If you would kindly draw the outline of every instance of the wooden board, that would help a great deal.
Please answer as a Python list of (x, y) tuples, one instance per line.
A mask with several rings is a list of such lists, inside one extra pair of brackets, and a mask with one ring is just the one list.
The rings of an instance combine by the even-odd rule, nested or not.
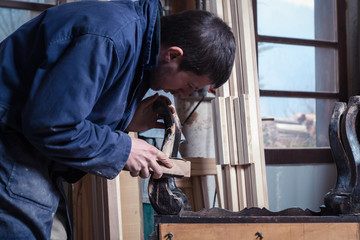
[[(228, 131), (227, 136), (228, 134), (229, 150), (230, 164), (233, 165), (237, 165), (239, 164), (238, 151), (238, 147), (239, 145), (237, 141), (237, 133), (235, 121), (235, 115), (233, 101), (234, 97), (226, 97), (225, 100), (226, 109), (227, 129)], [(239, 146), (242, 147), (242, 145)]]
[(224, 167), (225, 185), (227, 189), (226, 191), (227, 195), (226, 194), (227, 203), (227, 207), (226, 209), (233, 211), (239, 211), (238, 192), (237, 180), (236, 175), (236, 170), (234, 166), (228, 165), (226, 165), (222, 167)]
[[(249, 101), (249, 96), (245, 94), (243, 94), (237, 99), (235, 99), (234, 104), (237, 110), (242, 117), (241, 121), (241, 125), (243, 128), (241, 132), (242, 133), (243, 147), (242, 149), (244, 153), (244, 164), (254, 163), (254, 149), (255, 151), (253, 144), (256, 144), (255, 137), (251, 131), (254, 124), (251, 120), (250, 115), (250, 113), (249, 108), (250, 110)], [(257, 159), (258, 161), (261, 159)]]
[(224, 185), (223, 174), (222, 166), (221, 165), (217, 165), (216, 168), (217, 173), (216, 176), (216, 186), (217, 192), (218, 204), (220, 208), (225, 208), (225, 194), (226, 196)]
[[(169, 233), (173, 235), (172, 239), (181, 240), (193, 240), (198, 239), (215, 240), (222, 239), (253, 240), (259, 239), (268, 240), (359, 240), (359, 223), (233, 223), (215, 224), (205, 223), (201, 224), (159, 224), (159, 240), (169, 240)], [(263, 238), (258, 237), (257, 233), (260, 233)]]
[(108, 225), (109, 239), (117, 239), (122, 240), (123, 238), (123, 231), (122, 224), (123, 224), (121, 211), (122, 211), (121, 203), (120, 188), (120, 176), (118, 175), (117, 177), (111, 180), (106, 180), (106, 192), (105, 196), (107, 199), (107, 201), (105, 205), (106, 207), (106, 211), (105, 211), (108, 215)]
[(124, 240), (131, 239), (137, 239), (142, 240), (144, 239), (143, 228), (142, 198), (141, 191), (141, 182), (140, 178), (136, 177), (131, 177), (130, 173), (123, 170), (120, 174), (120, 182), (121, 202), (122, 226), (122, 234)]
[(212, 175), (216, 175), (216, 159), (214, 158), (187, 158), (185, 159), (191, 162), (191, 176), (201, 176)]
[(247, 146), (247, 138), (245, 138), (244, 134), (246, 134), (248, 130), (247, 128), (246, 130), (246, 117), (244, 114), (240, 114), (244, 112), (243, 107), (240, 103), (240, 99), (238, 98), (234, 98), (233, 105), (234, 109), (236, 136), (236, 141), (238, 146), (237, 149), (238, 164), (240, 165), (248, 163), (248, 154), (249, 150)]
[(168, 168), (164, 166), (161, 166), (163, 170), (163, 174), (165, 175), (169, 175), (179, 177), (190, 177), (191, 175), (191, 162), (184, 159), (177, 159), (171, 158), (171, 159), (173, 163), (174, 164), (172, 168)]
[(90, 194), (91, 196), (90, 181), (90, 174), (87, 174), (79, 181), (72, 185), (72, 199), (73, 221), (73, 236), (74, 240), (80, 240), (84, 239), (91, 240), (93, 239), (92, 228), (93, 230), (92, 223), (92, 214), (91, 199)]
[(214, 133), (216, 150), (216, 154), (217, 164), (229, 164), (230, 162), (229, 144), (228, 131), (227, 119), (226, 110), (225, 99), (222, 97), (218, 97), (213, 100), (212, 99), (213, 113)]
[(239, 211), (243, 210), (244, 208), (248, 206), (246, 197), (247, 197), (246, 191), (246, 187), (245, 172), (244, 166), (238, 165), (240, 166), (235, 166), (236, 170), (237, 183), (238, 189), (238, 195)]
[[(236, 58), (234, 66), (234, 70), (230, 77), (229, 81), (216, 91), (216, 98), (212, 101), (214, 109), (213, 116), (216, 156), (217, 164), (226, 165), (232, 164), (235, 165), (239, 164), (244, 166), (244, 170), (245, 182), (247, 190), (246, 198), (249, 206), (268, 207), (267, 187), (265, 162), (260, 111), (258, 78), (255, 37), (252, 4), (251, 0), (217, 0), (210, 5), (210, 10), (219, 15), (233, 30), (237, 47), (236, 52)], [(230, 96), (235, 99), (233, 112), (230, 110), (224, 112), (223, 99)], [(238, 162), (233, 156), (236, 149), (230, 144), (234, 143), (232, 127), (235, 125), (237, 139), (237, 152)], [(227, 191), (230, 186), (224, 185), (223, 194)], [(224, 197), (231, 196), (228, 192)], [(225, 204), (229, 201), (225, 198)], [(239, 197), (243, 198), (240, 192)], [(227, 122), (227, 126), (222, 125)], [(237, 88), (236, 90), (230, 88)]]
[(192, 206), (192, 210), (195, 211), (199, 211), (204, 208), (204, 197), (202, 193), (201, 182), (201, 180), (199, 176), (195, 176), (197, 177), (192, 177), (193, 191), (193, 195), (194, 205)]

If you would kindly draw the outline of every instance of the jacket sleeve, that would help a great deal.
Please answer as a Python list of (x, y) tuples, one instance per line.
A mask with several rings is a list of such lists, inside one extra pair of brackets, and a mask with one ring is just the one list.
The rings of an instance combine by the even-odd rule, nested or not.
[(127, 161), (131, 148), (131, 138), (124, 132), (113, 130), (107, 125), (97, 125), (87, 119), (98, 99), (104, 90), (105, 86), (114, 79), (121, 68), (121, 58), (114, 49), (113, 42), (105, 37), (87, 34), (73, 39), (66, 39), (50, 45), (47, 52), (46, 59), (36, 72), (28, 100), (22, 112), (22, 126), (24, 134), (33, 145), (49, 158), (66, 165), (84, 171), (110, 178), (116, 177)]

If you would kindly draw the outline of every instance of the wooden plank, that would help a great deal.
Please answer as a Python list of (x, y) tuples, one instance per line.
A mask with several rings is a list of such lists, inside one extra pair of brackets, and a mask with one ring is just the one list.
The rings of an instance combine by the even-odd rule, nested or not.
[(213, 120), (214, 126), (216, 133), (215, 137), (216, 136), (215, 140), (218, 147), (218, 148), (215, 149), (219, 152), (215, 155), (220, 159), (217, 159), (217, 164), (230, 164), (229, 143), (228, 132), (227, 121), (226, 110), (225, 99), (222, 97), (218, 97), (213, 100), (212, 99), (212, 104), (214, 104), (215, 111), (213, 113)]
[(263, 239), (270, 240), (336, 240), (342, 239), (351, 240), (359, 240), (359, 223), (226, 223), (222, 224), (220, 223), (212, 224), (208, 223), (202, 224), (197, 224), (159, 224), (159, 239), (164, 240), (170, 239), (168, 233), (172, 233), (172, 239), (181, 240), (204, 239), (210, 240), (225, 239), (237, 239), (241, 240), (256, 239), (260, 239), (256, 234), (261, 232)]
[(168, 168), (162, 165), (161, 166), (163, 170), (163, 174), (166, 175), (176, 176), (181, 177), (190, 177), (191, 175), (191, 162), (184, 159), (179, 159), (171, 158), (172, 162), (173, 162), (173, 166), (172, 168)]
[(242, 16), (241, 17), (238, 22), (239, 34), (239, 44), (238, 44), (242, 61), (242, 66), (243, 78), (242, 84), (244, 88), (242, 93), (247, 94), (256, 94), (254, 91), (258, 89), (257, 66), (254, 25), (253, 19), (252, 6), (251, 0), (243, 0), (245, 1), (240, 1), (233, 7), (237, 7), (238, 16)]
[(72, 185), (72, 199), (73, 221), (73, 234), (74, 240), (79, 240), (86, 239), (91, 240), (93, 239), (92, 232), (93, 227), (92, 226), (92, 212), (91, 201), (90, 178), (90, 174), (88, 174), (79, 181)]
[(227, 194), (226, 197), (227, 201), (227, 205), (226, 209), (233, 211), (239, 211), (238, 192), (237, 182), (236, 175), (236, 168), (230, 165), (224, 165), (225, 181), (226, 190)]
[(244, 160), (243, 164), (246, 164), (253, 163), (253, 136), (251, 130), (252, 130), (251, 125), (252, 125), (249, 108), (250, 108), (248, 99), (248, 95), (244, 94), (241, 94), (238, 98), (234, 100), (236, 108), (236, 112), (240, 115), (241, 126), (243, 127), (241, 133), (242, 133), (242, 137), (243, 145), (242, 149), (244, 156)]
[[(242, 134), (242, 141), (237, 146), (239, 163), (246, 164), (253, 163), (245, 175), (248, 192), (251, 193), (251, 204), (258, 207), (268, 207), (268, 203), (266, 177), (266, 173), (261, 122), (260, 116), (259, 91), (255, 39), (255, 35), (251, 0), (238, 1), (234, 0), (223, 0), (222, 3), (222, 18), (232, 27), (237, 45), (237, 61), (234, 68), (234, 73), (238, 91), (230, 91), (236, 84), (230, 83), (234, 78), (229, 80), (228, 85), (216, 92), (217, 97), (224, 97), (231, 96), (235, 97), (239, 95), (240, 102), (234, 112), (235, 116), (240, 115), (235, 122), (237, 129), (237, 133)], [(224, 132), (218, 132), (225, 129), (218, 130), (225, 116), (215, 109), (213, 117), (214, 127), (217, 128), (216, 142), (215, 147), (217, 151), (216, 156), (219, 164), (229, 164), (228, 160), (229, 148), (229, 140), (222, 139)], [(220, 7), (215, 7), (218, 13)], [(219, 0), (215, 6), (219, 6)], [(237, 140), (241, 139), (238, 136)], [(222, 100), (215, 100), (220, 102)]]
[(216, 170), (216, 159), (214, 158), (187, 158), (185, 159), (191, 162), (191, 176), (199, 176), (212, 175), (216, 175), (217, 171)]
[[(238, 86), (237, 88), (238, 80), (237, 82), (238, 75), (237, 73), (239, 65), (238, 64), (238, 60), (237, 62), (238, 57), (236, 57), (236, 64), (234, 64), (233, 69), (229, 78), (229, 79), (226, 84), (227, 84), (222, 92), (222, 95), (216, 95), (226, 97), (230, 96), (237, 96), (238, 94)], [(232, 8), (233, 10), (233, 1), (231, 0), (224, 0), (222, 1), (223, 5), (223, 19), (229, 26), (233, 30), (235, 37), (237, 34), (237, 30), (236, 32), (237, 27), (236, 18), (232, 13), (233, 13)]]
[(247, 207), (247, 200), (246, 185), (245, 174), (245, 170), (243, 166), (239, 165), (234, 167), (236, 168), (236, 171), (237, 181), (238, 191), (238, 195), (239, 211), (240, 211)]
[(130, 172), (122, 171), (120, 174), (120, 192), (122, 211), (121, 211), (123, 222), (122, 220), (123, 239), (137, 239), (142, 240), (144, 239), (143, 228), (142, 198), (141, 189), (141, 182), (140, 178), (136, 177), (131, 177)]
[(109, 239), (117, 239), (121, 240), (123, 239), (122, 218), (122, 213), (121, 215), (122, 209), (121, 205), (120, 186), (120, 179), (119, 174), (117, 177), (111, 180), (106, 180), (106, 192), (105, 196), (107, 196), (106, 207), (107, 219), (106, 217), (108, 224), (108, 233)]
[(258, 77), (255, 40), (255, 36), (252, 5), (252, 0), (245, 0), (243, 1), (237, 1), (238, 16), (240, 16), (239, 25), (240, 42), (242, 53), (243, 78), (245, 90), (245, 93), (248, 93), (248, 105), (247, 103), (249, 113), (247, 115), (250, 119), (250, 128), (252, 147), (251, 151), (254, 163), (253, 174), (252, 176), (256, 187), (256, 206), (261, 207), (268, 207), (267, 187), (266, 180), (266, 174), (262, 130), (260, 114)]
[(73, 193), (74, 215), (74, 239), (122, 239), (121, 210), (119, 186), (118, 177), (112, 180), (108, 180), (102, 177), (88, 174), (75, 184), (74, 185)]
[(254, 168), (253, 164), (249, 164), (251, 165), (244, 165), (245, 176), (246, 192), (246, 197), (247, 207), (255, 207), (257, 206), (255, 198), (257, 197), (253, 195), (256, 195), (256, 186), (254, 182), (252, 182), (256, 180), (255, 179), (252, 175), (253, 170), (252, 172), (251, 168)]
[(217, 165), (216, 168), (217, 172), (215, 182), (216, 180), (216, 184), (217, 194), (218, 204), (219, 208), (225, 208), (225, 204), (224, 195), (225, 197), (224, 191), (224, 187), (223, 174), (222, 167), (221, 165)]
[(238, 146), (237, 148), (238, 164), (243, 165), (241, 164), (245, 164), (249, 161), (248, 160), (244, 160), (248, 158), (248, 151), (247, 144), (243, 144), (248, 140), (244, 139), (243, 133), (244, 134), (246, 134), (247, 129), (246, 128), (246, 118), (243, 113), (244, 111), (241, 106), (239, 98), (234, 98), (233, 104), (234, 106), (235, 123), (236, 133), (236, 142)]
[(238, 80), (243, 79), (242, 66), (242, 59), (240, 53), (239, 36), (239, 18), (238, 14), (236, 10), (237, 1), (231, 1), (231, 5), (230, 9), (231, 15), (231, 27), (234, 34), (236, 43), (236, 47), (234, 63), (233, 70), (230, 79), (229, 78), (230, 92), (231, 96), (236, 97), (240, 96), (238, 95), (242, 93), (243, 93), (243, 87), (242, 85), (243, 81)]
[(194, 204), (192, 207), (193, 209), (191, 210), (195, 211), (199, 211), (204, 208), (204, 203), (201, 185), (200, 177), (198, 176), (194, 177), (192, 177), (193, 191)]
[(220, 133), (221, 133), (219, 121), (217, 116), (217, 112), (218, 106), (215, 105), (218, 105), (218, 101), (215, 99), (211, 101), (212, 113), (213, 132), (214, 136), (214, 142), (215, 154), (216, 164), (220, 164), (220, 154), (221, 142), (219, 141), (220, 137)]
[(203, 201), (203, 205), (205, 209), (209, 209), (211, 207), (210, 202), (209, 193), (208, 184), (208, 180), (207, 176), (201, 176), (199, 177), (200, 179), (201, 189)]
[(105, 210), (104, 205), (105, 207), (104, 196), (104, 188), (103, 183), (104, 179), (98, 176), (94, 175), (90, 175), (90, 187), (92, 203), (92, 229), (94, 239), (107, 239), (107, 230), (105, 220)]
[(227, 128), (228, 132), (227, 131), (229, 146), (229, 152), (230, 164), (233, 165), (237, 165), (239, 164), (238, 151), (238, 145), (236, 133), (235, 117), (233, 101), (234, 99), (235, 98), (230, 96), (225, 98), (227, 124)]

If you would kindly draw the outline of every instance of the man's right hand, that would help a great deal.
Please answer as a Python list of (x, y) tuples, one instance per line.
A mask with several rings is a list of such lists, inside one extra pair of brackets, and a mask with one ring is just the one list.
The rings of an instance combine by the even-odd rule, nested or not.
[(143, 178), (147, 178), (150, 174), (150, 170), (153, 171), (153, 175), (155, 179), (161, 178), (163, 171), (162, 167), (156, 162), (159, 161), (168, 168), (172, 168), (173, 164), (166, 154), (159, 150), (155, 147), (149, 144), (145, 141), (141, 139), (136, 138), (132, 138), (132, 146), (130, 154), (124, 168), (130, 171), (131, 176), (135, 177), (139, 176)]

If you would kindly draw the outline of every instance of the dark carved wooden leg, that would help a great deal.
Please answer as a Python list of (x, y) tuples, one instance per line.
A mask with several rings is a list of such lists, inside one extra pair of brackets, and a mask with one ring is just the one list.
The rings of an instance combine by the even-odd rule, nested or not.
[(329, 127), (329, 138), (331, 150), (337, 170), (337, 180), (335, 188), (330, 190), (326, 195), (324, 199), (325, 204), (328, 214), (337, 214), (349, 212), (351, 208), (350, 203), (350, 197), (352, 189), (354, 185), (354, 180), (350, 180), (355, 178), (351, 173), (351, 164), (348, 158), (345, 150), (343, 144), (341, 133), (341, 126), (345, 115), (344, 113), (346, 110), (346, 103), (337, 102), (334, 107)]
[(344, 124), (344, 130), (345, 134), (344, 143), (347, 154), (351, 164), (351, 173), (353, 177), (351, 185), (353, 185), (352, 198), (352, 213), (359, 213), (360, 211), (360, 177), (360, 146), (358, 137), (359, 131), (359, 120), (360, 96), (354, 96), (350, 98), (346, 114), (346, 118)]
[[(186, 196), (175, 184), (174, 178), (170, 176), (164, 176), (159, 179), (155, 179), (151, 176), (149, 181), (148, 192), (150, 201), (154, 209), (157, 214), (172, 215), (177, 215), (182, 210), (191, 210)], [(168, 106), (166, 99), (160, 97), (154, 104), (153, 110), (159, 114), (164, 119), (165, 127), (165, 133), (162, 151), (170, 157), (176, 158), (179, 150), (181, 135), (181, 125), (176, 113), (172, 114)]]
[(335, 188), (326, 194), (324, 201), (326, 207), (324, 211), (325, 214), (343, 214), (360, 213), (360, 188), (360, 147), (358, 139), (358, 133), (359, 129), (358, 116), (360, 105), (360, 96), (355, 96), (350, 98), (347, 108), (345, 103), (336, 103), (334, 109), (329, 128), (329, 132), (330, 146), (337, 170), (337, 182)]

